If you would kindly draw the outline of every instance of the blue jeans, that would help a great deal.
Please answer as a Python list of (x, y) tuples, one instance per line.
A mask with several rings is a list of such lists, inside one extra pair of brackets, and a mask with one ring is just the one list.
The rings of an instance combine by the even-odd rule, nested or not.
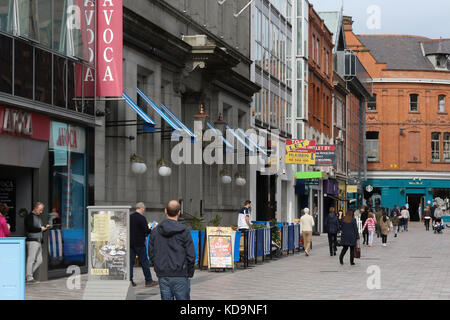
[(190, 300), (190, 279), (186, 277), (159, 277), (159, 284), (161, 296), (161, 300), (174, 300), (174, 298), (177, 300)]
[(404, 229), (405, 231), (408, 230), (408, 218), (404, 218)]
[(150, 265), (148, 260), (145, 246), (140, 247), (142, 246), (136, 247), (130, 246), (130, 277), (130, 281), (133, 281), (133, 271), (136, 254), (138, 255), (139, 262), (142, 268), (145, 277), (145, 281), (148, 282), (153, 282), (150, 270)]

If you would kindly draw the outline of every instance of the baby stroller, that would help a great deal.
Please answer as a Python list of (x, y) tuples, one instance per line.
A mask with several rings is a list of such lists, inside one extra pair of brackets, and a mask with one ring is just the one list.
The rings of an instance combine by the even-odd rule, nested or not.
[(438, 219), (434, 222), (433, 227), (434, 233), (442, 233), (442, 232), (445, 228), (445, 226), (442, 221), (441, 219)]

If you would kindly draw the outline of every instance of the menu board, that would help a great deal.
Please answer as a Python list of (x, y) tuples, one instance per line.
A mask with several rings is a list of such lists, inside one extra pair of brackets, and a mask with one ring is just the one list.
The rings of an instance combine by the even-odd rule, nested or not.
[(234, 267), (233, 255), (232, 234), (233, 233), (232, 228), (222, 227), (207, 227), (206, 234), (207, 232), (207, 246), (208, 268), (211, 269), (233, 269)]
[(129, 208), (95, 208), (89, 207), (89, 225), (90, 229), (89, 234), (89, 279), (96, 280), (129, 280)]

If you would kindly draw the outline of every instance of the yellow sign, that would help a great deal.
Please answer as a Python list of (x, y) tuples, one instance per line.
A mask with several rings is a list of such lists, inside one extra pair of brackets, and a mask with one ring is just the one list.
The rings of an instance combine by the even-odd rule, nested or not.
[(315, 161), (316, 155), (315, 153), (300, 153), (290, 152), (286, 154), (286, 164), (298, 164), (315, 165)]
[(347, 193), (357, 193), (358, 191), (358, 186), (356, 185), (348, 185), (347, 188)]
[(108, 213), (99, 213), (101, 214), (96, 214), (94, 217), (94, 225), (93, 230), (94, 236), (93, 241), (109, 241), (110, 239), (110, 217)]
[(110, 275), (109, 274), (109, 269), (91, 269), (91, 275), (104, 276)]

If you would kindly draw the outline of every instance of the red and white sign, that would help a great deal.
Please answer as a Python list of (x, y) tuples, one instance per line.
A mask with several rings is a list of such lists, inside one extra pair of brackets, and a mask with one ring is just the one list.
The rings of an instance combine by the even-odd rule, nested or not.
[(19, 109), (2, 107), (0, 105), (0, 134), (7, 134), (16, 136), (25, 137), (36, 140), (49, 141), (50, 137), (50, 117), (40, 114)]
[(123, 0), (97, 0), (97, 90), (97, 96), (102, 97), (119, 97), (123, 95)]

